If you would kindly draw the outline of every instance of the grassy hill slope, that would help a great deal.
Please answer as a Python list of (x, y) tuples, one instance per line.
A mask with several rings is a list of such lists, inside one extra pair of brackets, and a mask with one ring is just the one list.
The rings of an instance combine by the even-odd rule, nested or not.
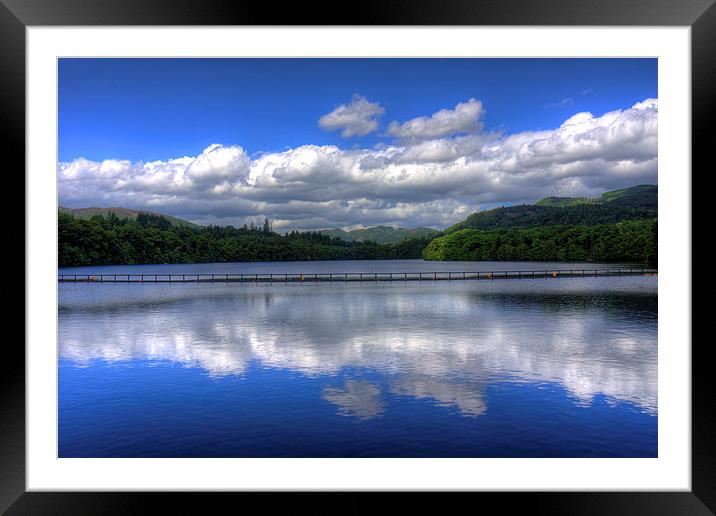
[(637, 186), (606, 192), (599, 197), (595, 198), (579, 197), (547, 197), (537, 202), (536, 205), (541, 206), (566, 207), (577, 206), (587, 204), (609, 204), (610, 206), (656, 208), (657, 204), (658, 189), (656, 185), (637, 185)]
[(106, 216), (113, 212), (118, 218), (127, 218), (132, 220), (136, 219), (138, 214), (142, 213), (158, 217), (162, 217), (168, 220), (173, 226), (180, 227), (198, 228), (198, 225), (188, 221), (160, 213), (146, 210), (136, 210), (120, 207), (114, 207), (102, 208), (98, 207), (76, 208), (59, 207), (59, 211), (73, 216), (78, 219), (89, 219), (96, 215)]

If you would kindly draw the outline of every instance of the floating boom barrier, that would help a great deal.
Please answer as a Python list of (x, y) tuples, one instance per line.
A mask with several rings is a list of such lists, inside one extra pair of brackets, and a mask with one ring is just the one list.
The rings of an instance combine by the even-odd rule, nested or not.
[(482, 280), (513, 279), (604, 277), (627, 276), (657, 276), (658, 270), (647, 268), (596, 268), (590, 269), (504, 270), (500, 271), (445, 271), (423, 272), (363, 272), (329, 273), (258, 273), (146, 274), (58, 274), (58, 281), (62, 283), (244, 283), (302, 283), (335, 282), (428, 281)]

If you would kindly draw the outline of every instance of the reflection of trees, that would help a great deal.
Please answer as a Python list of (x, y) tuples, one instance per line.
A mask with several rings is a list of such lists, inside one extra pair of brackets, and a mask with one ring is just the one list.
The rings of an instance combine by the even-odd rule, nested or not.
[[(635, 403), (646, 411), (656, 413), (657, 399), (656, 296), (618, 292), (588, 296), (579, 292), (552, 293), (527, 291), (530, 280), (424, 286), (339, 285), (215, 289), (213, 294), (148, 301), (133, 310), (127, 300), (109, 300), (93, 305), (90, 311), (67, 305), (60, 315), (60, 356), (83, 365), (92, 360), (167, 360), (204, 368), (212, 375), (241, 374), (252, 359), (268, 367), (285, 368), (311, 376), (344, 374), (348, 369), (367, 368), (385, 375), (391, 394), (434, 400), (437, 404), (455, 406), (462, 414), (476, 416), (486, 411), (483, 393), (488, 380), (559, 382), (579, 403), (588, 404), (596, 394)], [(340, 413), (361, 418), (375, 417), (386, 409), (377, 385), (349, 378), (342, 388), (324, 388), (323, 398), (337, 405)]]
[(638, 294), (614, 293), (607, 295), (571, 294), (567, 292), (559, 293), (544, 293), (530, 294), (518, 293), (509, 295), (503, 294), (482, 294), (473, 293), (468, 296), (474, 304), (489, 302), (500, 303), (504, 308), (512, 307), (516, 308), (529, 307), (546, 312), (561, 312), (572, 310), (597, 310), (601, 311), (610, 318), (624, 318), (633, 320), (635, 315), (641, 319), (656, 320), (658, 311), (658, 301), (656, 295)]

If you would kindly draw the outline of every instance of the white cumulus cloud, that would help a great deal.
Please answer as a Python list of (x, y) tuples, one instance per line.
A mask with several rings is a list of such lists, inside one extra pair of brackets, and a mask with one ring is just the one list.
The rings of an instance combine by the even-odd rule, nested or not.
[(144, 163), (125, 160), (106, 160), (98, 162), (80, 158), (57, 165), (60, 205), (72, 207), (115, 206), (154, 210), (206, 224), (240, 224), (267, 216), (275, 221), (274, 227), (280, 230), (386, 225), (446, 227), (480, 208), (515, 202), (531, 202), (550, 195), (597, 195), (606, 190), (657, 181), (657, 139), (658, 99), (646, 99), (630, 107), (596, 116), (588, 112), (575, 113), (554, 129), (511, 134), (432, 131), (443, 136), (407, 141), (399, 138), (396, 143), (369, 148), (344, 149), (331, 145), (306, 145), (251, 158), (241, 146), (213, 144), (197, 155)]
[(484, 112), (482, 102), (471, 97), (467, 102), (457, 104), (454, 109), (443, 109), (428, 117), (424, 116), (415, 118), (401, 124), (395, 121), (388, 126), (388, 134), (405, 139), (416, 139), (439, 138), (461, 133), (471, 133), (480, 131), (483, 125), (480, 118)]
[(356, 136), (363, 136), (375, 131), (378, 126), (378, 118), (385, 113), (384, 108), (378, 103), (368, 101), (365, 97), (355, 94), (349, 104), (342, 104), (337, 107), (331, 112), (321, 117), (318, 123), (321, 128), (328, 131), (342, 130), (341, 135), (345, 138)]

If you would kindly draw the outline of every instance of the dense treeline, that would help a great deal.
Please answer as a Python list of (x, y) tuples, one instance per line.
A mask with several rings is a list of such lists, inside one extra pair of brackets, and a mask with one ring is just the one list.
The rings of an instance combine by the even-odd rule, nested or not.
[(337, 260), (370, 259), (419, 258), (429, 239), (410, 239), (397, 244), (383, 245), (370, 242), (348, 242), (315, 232), (300, 233), (296, 232), (280, 235), (272, 231), (271, 224), (267, 218), (262, 226), (246, 226), (242, 228), (211, 226), (199, 228), (179, 227), (164, 217), (140, 213), (135, 220), (120, 218), (111, 213), (104, 217), (100, 215), (87, 219), (78, 219), (64, 213), (59, 213), (58, 230), (58, 259), (60, 267), (95, 265), (126, 264), (193, 263), (259, 261)]
[(432, 240), (423, 251), (423, 258), (429, 260), (497, 260), (520, 261), (524, 260), (551, 261), (639, 262), (657, 266), (657, 219), (628, 221), (590, 226), (565, 226), (555, 225), (537, 228), (517, 229), (478, 230), (469, 228), (459, 230)]

